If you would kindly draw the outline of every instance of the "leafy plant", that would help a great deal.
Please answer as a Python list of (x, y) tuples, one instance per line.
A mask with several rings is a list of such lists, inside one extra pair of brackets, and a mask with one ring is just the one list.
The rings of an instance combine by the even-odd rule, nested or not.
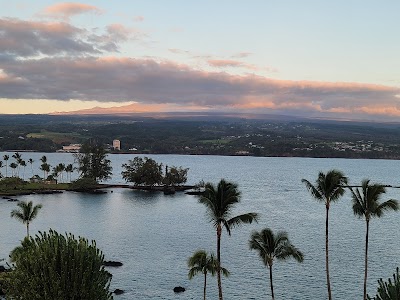
[(368, 294), (368, 299), (371, 300), (399, 300), (400, 298), (400, 280), (399, 269), (397, 266), (396, 271), (396, 272), (393, 276), (393, 281), (389, 278), (387, 282), (383, 281), (383, 279), (382, 278), (377, 281), (379, 285), (377, 289), (377, 293), (375, 297), (371, 298)]

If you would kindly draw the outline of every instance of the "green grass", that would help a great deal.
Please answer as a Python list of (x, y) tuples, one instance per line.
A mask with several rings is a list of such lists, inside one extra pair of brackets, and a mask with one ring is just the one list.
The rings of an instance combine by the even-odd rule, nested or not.
[(37, 133), (31, 133), (27, 134), (28, 139), (29, 138), (40, 138), (49, 139), (56, 143), (60, 144), (61, 143), (77, 143), (83, 139), (86, 137), (84, 137), (78, 133), (74, 132), (68, 133), (62, 132), (54, 132), (43, 130), (41, 132)]

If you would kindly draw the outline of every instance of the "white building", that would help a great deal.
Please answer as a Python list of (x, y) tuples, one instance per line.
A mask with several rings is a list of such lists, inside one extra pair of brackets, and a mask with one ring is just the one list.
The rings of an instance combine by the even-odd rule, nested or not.
[(113, 139), (113, 149), (116, 150), (121, 150), (121, 144), (120, 140), (115, 139), (114, 141)]
[(71, 145), (63, 146), (61, 151), (64, 152), (79, 152), (81, 148), (81, 144), (69, 144)]

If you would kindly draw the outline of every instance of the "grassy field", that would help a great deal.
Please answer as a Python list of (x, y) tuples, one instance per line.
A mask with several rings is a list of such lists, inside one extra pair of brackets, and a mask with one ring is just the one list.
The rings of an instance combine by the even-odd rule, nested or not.
[(78, 133), (74, 132), (68, 133), (63, 133), (47, 131), (44, 130), (38, 133), (31, 133), (27, 134), (27, 137), (32, 138), (43, 138), (52, 140), (54, 143), (61, 144), (74, 143), (78, 143), (82, 141), (82, 140), (86, 138), (84, 137)]

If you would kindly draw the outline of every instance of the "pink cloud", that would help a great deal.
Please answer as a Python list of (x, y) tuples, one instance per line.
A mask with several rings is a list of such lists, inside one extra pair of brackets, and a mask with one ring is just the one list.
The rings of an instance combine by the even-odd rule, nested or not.
[(81, 3), (67, 2), (63, 2), (65, 3), (59, 3), (49, 6), (44, 9), (42, 14), (46, 16), (57, 17), (59, 17), (63, 19), (68, 19), (72, 16), (80, 14), (87, 13), (102, 14), (103, 12), (102, 10), (95, 6), (90, 5)]
[(142, 16), (135, 16), (134, 19), (135, 22), (143, 22), (145, 18)]

